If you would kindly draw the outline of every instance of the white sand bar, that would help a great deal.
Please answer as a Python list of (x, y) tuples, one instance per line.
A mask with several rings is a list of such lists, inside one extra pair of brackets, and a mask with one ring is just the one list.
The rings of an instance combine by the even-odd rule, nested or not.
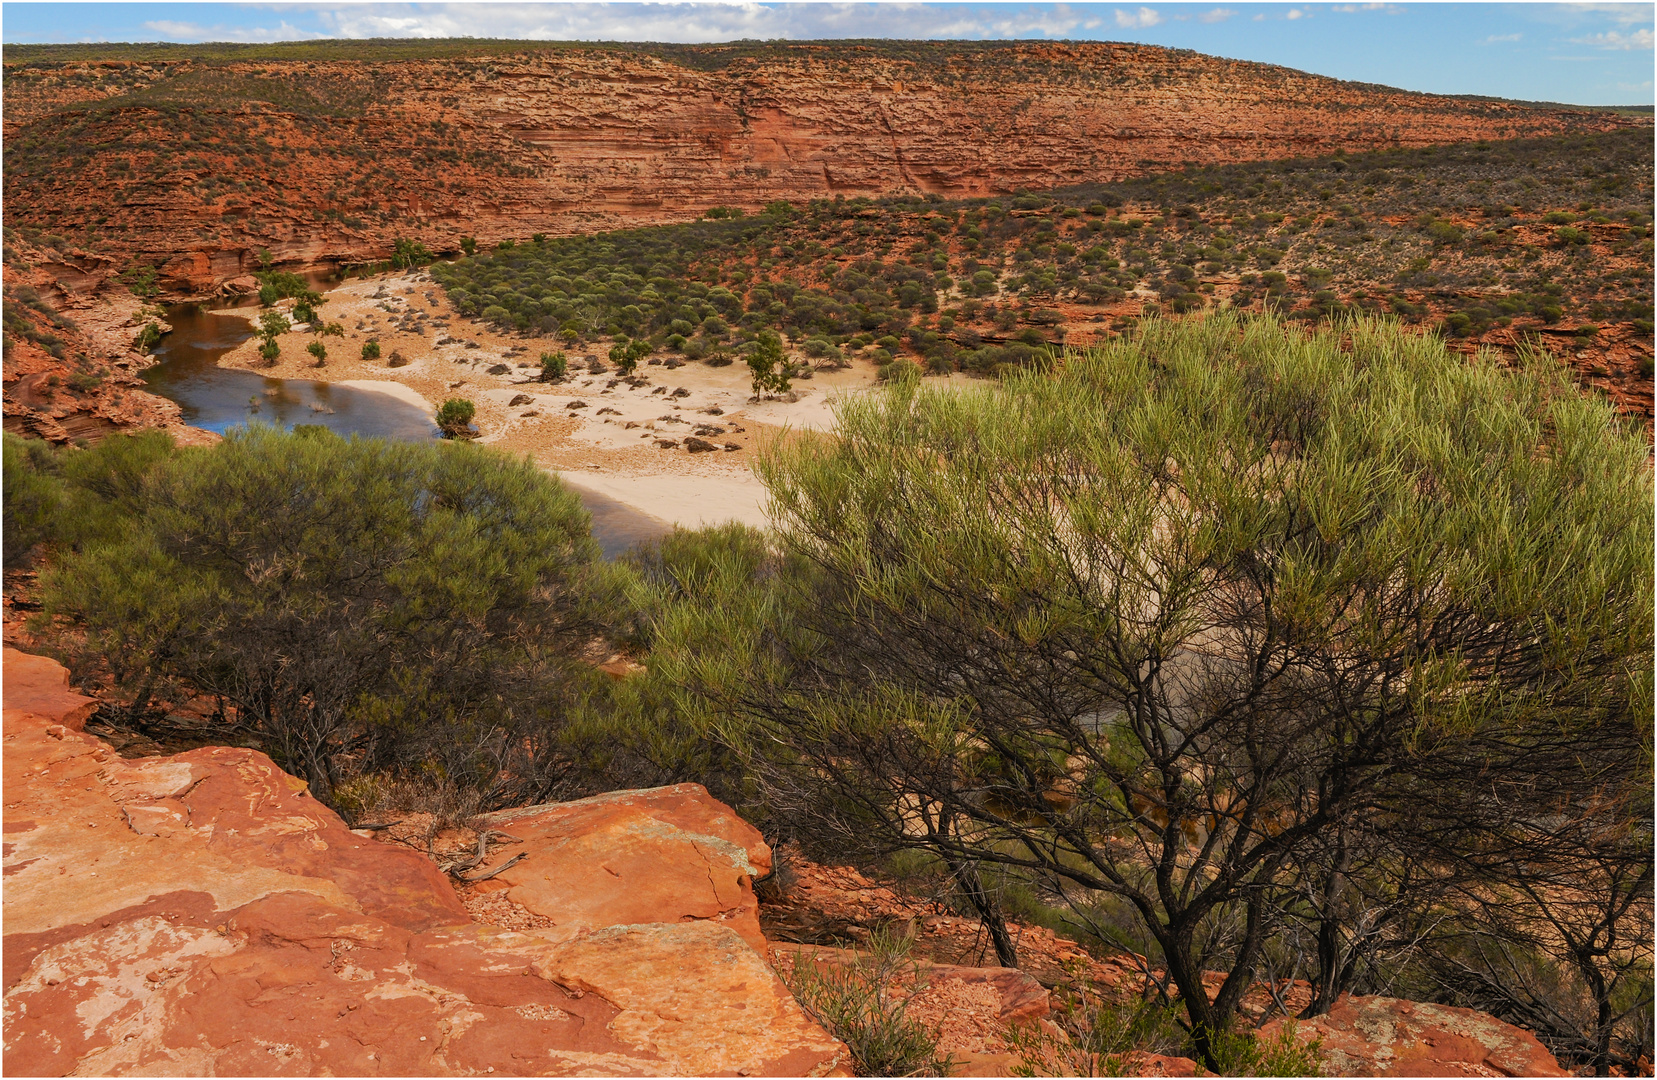
[(598, 493), (662, 521), (687, 528), (701, 528), (733, 520), (759, 528), (768, 527), (765, 508), (769, 493), (752, 473), (732, 473), (726, 476), (682, 475), (649, 475), (633, 476), (562, 469), (560, 477), (575, 487)]
[(401, 383), (385, 380), (355, 379), (342, 380), (337, 384), (353, 389), (386, 394), (423, 410), (431, 409), (430, 403), (420, 394), (411, 387)]

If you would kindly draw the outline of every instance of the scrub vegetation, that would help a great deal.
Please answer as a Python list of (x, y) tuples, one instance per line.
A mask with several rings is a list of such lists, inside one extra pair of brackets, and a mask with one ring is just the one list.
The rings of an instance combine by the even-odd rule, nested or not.
[[(1648, 132), (1632, 131), (1203, 168), (1122, 182), (986, 199), (860, 198), (772, 204), (755, 214), (717, 207), (695, 223), (510, 243), (431, 269), (459, 313), (528, 335), (580, 342), (621, 337), (673, 355), (719, 363), (753, 350), (766, 331), (784, 334), (799, 364), (815, 366), (911, 359), (924, 373), (992, 373), (1043, 359), (1068, 340), (1095, 341), (1122, 334), (1141, 316), (1229, 309), (1316, 323), (1362, 314), (1384, 314), (1450, 338), (1583, 352), (1582, 373), (1605, 376), (1614, 391), (1650, 395), (1652, 322), (1652, 151)], [(1640, 344), (1646, 362), (1626, 356), (1606, 364), (1601, 353), (1612, 337)]]
[[(1108, 1059), (1139, 1036), (1195, 1054), (1207, 1069), (1299, 1074), (1310, 1061), (1237, 1025), (1241, 995), (1262, 975), (1308, 980), (1313, 1016), (1350, 991), (1471, 1005), (1529, 1027), (1574, 1067), (1627, 1070), (1652, 1053), (1652, 484), (1647, 437), (1540, 352), (1467, 357), (1390, 319), (1302, 320), (1222, 312), (1145, 322), (1121, 338), (954, 388), (907, 376), (841, 406), (834, 434), (774, 444), (759, 467), (776, 505), (775, 530), (685, 530), (603, 563), (575, 495), (529, 464), (462, 441), (411, 445), (255, 428), (209, 448), (179, 449), (160, 433), (54, 450), (7, 435), (4, 454), (7, 563), (40, 566), (43, 609), (34, 629), (85, 677), (110, 680), (109, 721), (160, 737), (261, 747), (352, 820), (412, 789), (475, 811), (684, 780), (702, 783), (780, 843), (946, 881), (950, 904), (979, 918), (1002, 963), (1018, 963), (1017, 921), (1049, 924), (1095, 950), (1145, 957), (1152, 1012), (1079, 996), (1067, 1050)], [(868, 1073), (941, 1067), (881, 975), (902, 957), (891, 948), (862, 968), (799, 974), (801, 999), (848, 1034)], [(782, 212), (702, 224), (700, 236), (789, 227)], [(612, 680), (595, 666), (619, 651), (643, 670)], [(1045, 1072), (1055, 1047), (1029, 1044), (1028, 1067)], [(781, 302), (780, 325), (822, 308)], [(175, 702), (217, 702), (186, 724)]]

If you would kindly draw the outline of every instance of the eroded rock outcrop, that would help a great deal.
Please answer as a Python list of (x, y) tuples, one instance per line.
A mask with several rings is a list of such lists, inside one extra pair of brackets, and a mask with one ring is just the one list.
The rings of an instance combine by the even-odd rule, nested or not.
[[(658, 890), (653, 911), (585, 904), (569, 915), (555, 903), (559, 888), (535, 889), (529, 864), (547, 877), (605, 874), (578, 861), (591, 854), (567, 830), (598, 807), (521, 811), (512, 828), (558, 839), (536, 848), (515, 880), (556, 925), (513, 932), (473, 921), (444, 876), (419, 853), (356, 834), (263, 755), (246, 749), (207, 748), (169, 757), (125, 761), (81, 729), (93, 702), (69, 691), (60, 665), (5, 650), (5, 1050), (9, 1074), (124, 1073), (313, 1075), (824, 1074), (837, 1070), (844, 1050), (806, 1017), (744, 934), (740, 918), (697, 917), (705, 898)], [(761, 862), (755, 840), (698, 788), (612, 796), (610, 806), (638, 806), (634, 824), (648, 833), (667, 822), (725, 851), (729, 898), (714, 885), (719, 902), (750, 895), (733, 856)]]
[(199, 443), (217, 438), (183, 424), (179, 405), (148, 392), (139, 374), (155, 361), (137, 344), (151, 323), (158, 332), (168, 328), (155, 307), (148, 308), (114, 277), (119, 269), (114, 259), (86, 251), (63, 251), (35, 246), (16, 235), (8, 237), (5, 254), (6, 345), (3, 366), (4, 430), (53, 442), (95, 441), (113, 432), (159, 427), (169, 429), (181, 443)]
[[(1296, 1035), (1304, 1041), (1321, 1038), (1326, 1075), (1397, 1077), (1554, 1077), (1571, 1075), (1531, 1033), (1474, 1010), (1375, 996), (1348, 996), (1340, 998), (1326, 1015), (1296, 1023)], [(1261, 1030), (1262, 1037), (1276, 1036), (1284, 1023), (1277, 1019)]]
[(513, 809), (486, 816), (482, 825), (510, 833), (521, 842), (525, 858), (474, 889), (501, 896), (536, 916), (554, 921), (548, 936), (562, 940), (616, 924), (709, 922), (730, 928), (762, 955), (768, 947), (760, 927), (752, 880), (770, 872), (771, 853), (758, 831), (694, 783), (656, 789), (617, 792), (568, 803)]

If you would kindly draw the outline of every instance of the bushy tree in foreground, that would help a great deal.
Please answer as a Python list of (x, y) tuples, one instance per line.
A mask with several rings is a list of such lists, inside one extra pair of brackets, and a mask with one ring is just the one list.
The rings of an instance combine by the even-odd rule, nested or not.
[[(762, 463), (790, 573), (759, 631), (725, 626), (726, 649), (663, 655), (653, 662), (702, 693), (730, 746), (746, 749), (773, 813), (869, 847), (926, 849), (946, 862), (992, 931), (1003, 963), (1017, 959), (981, 870), (1018, 875), (1068, 906), (1073, 921), (1110, 938), (1125, 912), (1183, 1007), (1207, 1065), (1275, 933), (1292, 916), (1353, 941), (1343, 905), (1309, 908), (1303, 885), (1366, 869), (1391, 880), (1411, 861), (1446, 891), (1509, 888), (1535, 855), (1570, 856), (1549, 838), (1629, 813), (1648, 860), (1652, 629), (1652, 494), (1647, 445), (1540, 356), (1512, 370), (1375, 321), (1307, 335), (1266, 320), (1149, 324), (1138, 339), (1067, 358), (1051, 372), (1010, 375), (998, 389), (928, 391), (913, 380), (841, 404), (836, 437), (780, 444)], [(1378, 851), (1360, 866), (1310, 858), (1340, 836)], [(1634, 872), (1638, 904), (1650, 911), (1650, 878)], [(1201, 981), (1215, 967), (1227, 974), (1211, 1000)]]
[(352, 774), (420, 765), (481, 790), (484, 805), (543, 799), (560, 777), (554, 730), (586, 666), (570, 663), (589, 638), (575, 617), (579, 579), (597, 556), (586, 514), (573, 494), (533, 465), (465, 444), (343, 440), (319, 428), (292, 434), (256, 427), (209, 448), (137, 456), (130, 440), (114, 439), (73, 459), (85, 478), (70, 485), (63, 516), (95, 511), (78, 525), (64, 521), (56, 565), (45, 577), (48, 611), (80, 618), (93, 648), (109, 658), (129, 685), (171, 676), (234, 707), (224, 738), (253, 737), (325, 801)]

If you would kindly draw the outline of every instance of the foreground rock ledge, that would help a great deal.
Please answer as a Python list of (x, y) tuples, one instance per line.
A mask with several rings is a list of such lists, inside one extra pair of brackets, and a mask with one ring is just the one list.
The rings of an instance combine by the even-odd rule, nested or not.
[[(1376, 996), (1342, 996), (1326, 1015), (1298, 1022), (1294, 1031), (1302, 1042), (1321, 1038), (1326, 1076), (1429, 1077), (1561, 1077), (1570, 1075), (1533, 1034), (1475, 1010)], [(1277, 1019), (1262, 1027), (1262, 1036), (1276, 1036), (1284, 1024)]]
[[(503, 814), (534, 850), (508, 877), (509, 889), (551, 926), (514, 932), (475, 922), (429, 859), (356, 834), (261, 753), (212, 747), (170, 757), (127, 761), (81, 730), (94, 702), (68, 690), (66, 670), (50, 660), (4, 650), (4, 1042), (7, 1074), (344, 1075), (843, 1075), (844, 1048), (805, 1016), (761, 955), (749, 877), (770, 855), (753, 831), (694, 784)], [(568, 883), (644, 879), (653, 853), (694, 852), (696, 874), (668, 865), (647, 904), (622, 890), (609, 905)]]

